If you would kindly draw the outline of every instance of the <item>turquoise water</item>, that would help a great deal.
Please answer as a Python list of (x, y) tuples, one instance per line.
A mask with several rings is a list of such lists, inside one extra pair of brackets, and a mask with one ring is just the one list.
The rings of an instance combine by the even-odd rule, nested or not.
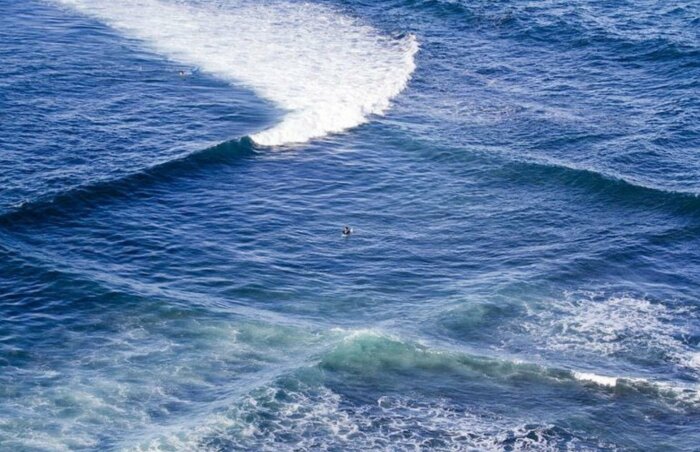
[[(0, 450), (697, 450), (700, 443), (700, 114), (699, 2), (637, 2), (343, 1), (65, 0), (0, 1), (0, 353)], [(349, 238), (340, 233), (346, 223), (355, 230)]]

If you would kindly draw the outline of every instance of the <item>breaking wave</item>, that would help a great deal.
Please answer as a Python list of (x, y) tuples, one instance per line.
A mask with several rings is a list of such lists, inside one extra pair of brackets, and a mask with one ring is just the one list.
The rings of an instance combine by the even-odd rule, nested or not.
[(193, 65), (223, 80), (244, 85), (285, 111), (284, 120), (271, 128), (252, 135), (257, 144), (269, 146), (303, 142), (348, 129), (368, 121), (369, 116), (385, 112), (392, 98), (404, 89), (415, 67), (414, 58), (419, 46), (413, 35), (394, 37), (386, 36), (354, 19), (325, 6), (279, 1), (256, 2), (243, 0), (219, 3), (143, 0), (108, 1), (102, 0), (56, 0), (62, 4), (96, 18), (128, 36), (142, 41), (153, 50), (183, 64)]

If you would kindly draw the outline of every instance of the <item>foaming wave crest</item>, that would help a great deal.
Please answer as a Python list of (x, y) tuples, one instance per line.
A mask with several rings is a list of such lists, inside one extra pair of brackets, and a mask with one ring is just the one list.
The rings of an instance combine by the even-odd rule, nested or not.
[(442, 377), (452, 374), (467, 381), (485, 378), (495, 382), (504, 383), (525, 379), (532, 384), (541, 384), (547, 386), (569, 383), (573, 381), (600, 389), (621, 388), (633, 391), (643, 397), (649, 397), (663, 401), (666, 405), (681, 409), (697, 406), (700, 401), (700, 387), (696, 384), (688, 384), (655, 380), (624, 375), (605, 375), (589, 372), (562, 369), (518, 360), (470, 355), (453, 351), (437, 349), (411, 342), (404, 341), (397, 337), (374, 330), (358, 330), (349, 333), (334, 349), (326, 354), (321, 363), (323, 369), (351, 374), (354, 378), (372, 376), (394, 372), (404, 373), (408, 369), (418, 369), (440, 373)]
[(241, 83), (287, 112), (280, 124), (251, 136), (256, 143), (269, 146), (303, 142), (354, 127), (367, 121), (370, 115), (384, 113), (391, 99), (404, 89), (415, 67), (414, 56), (418, 48), (415, 37), (410, 35), (400, 38), (388, 37), (369, 27), (328, 7), (304, 3), (289, 3), (277, 0), (258, 2), (239, 0), (218, 3), (151, 0), (55, 0), (81, 12), (94, 17), (127, 35), (143, 41), (155, 51), (181, 63), (194, 65), (217, 77), (233, 83)]
[(642, 378), (637, 378), (608, 376), (587, 372), (571, 371), (571, 377), (575, 380), (584, 383), (596, 385), (601, 387), (614, 388), (623, 387), (644, 394), (650, 395), (663, 400), (667, 402), (667, 406), (696, 406), (700, 401), (700, 393), (697, 386), (672, 384), (667, 382), (658, 381), (654, 381)]

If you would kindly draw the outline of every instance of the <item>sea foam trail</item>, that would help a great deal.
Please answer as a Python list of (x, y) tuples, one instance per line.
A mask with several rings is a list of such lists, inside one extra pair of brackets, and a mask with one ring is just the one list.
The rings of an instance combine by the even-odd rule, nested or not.
[(399, 38), (384, 36), (376, 30), (325, 6), (272, 0), (261, 2), (234, 0), (227, 2), (140, 0), (55, 0), (62, 4), (98, 19), (124, 34), (142, 41), (151, 49), (175, 61), (195, 66), (219, 78), (251, 88), (260, 96), (273, 102), (287, 113), (280, 124), (251, 136), (256, 143), (269, 146), (303, 142), (354, 127), (368, 121), (368, 116), (385, 112), (392, 98), (404, 89), (415, 67), (414, 56), (418, 48), (415, 37), (409, 35)]

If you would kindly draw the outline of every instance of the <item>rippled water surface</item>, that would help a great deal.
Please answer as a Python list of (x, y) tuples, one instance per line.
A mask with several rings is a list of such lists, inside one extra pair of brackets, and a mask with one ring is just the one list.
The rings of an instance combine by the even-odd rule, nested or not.
[[(697, 450), (700, 433), (700, 2), (510, 1), (209, 0), (0, 0), (0, 345), (0, 450), (585, 450)], [(355, 232), (347, 238), (340, 233), (347, 223)]]

